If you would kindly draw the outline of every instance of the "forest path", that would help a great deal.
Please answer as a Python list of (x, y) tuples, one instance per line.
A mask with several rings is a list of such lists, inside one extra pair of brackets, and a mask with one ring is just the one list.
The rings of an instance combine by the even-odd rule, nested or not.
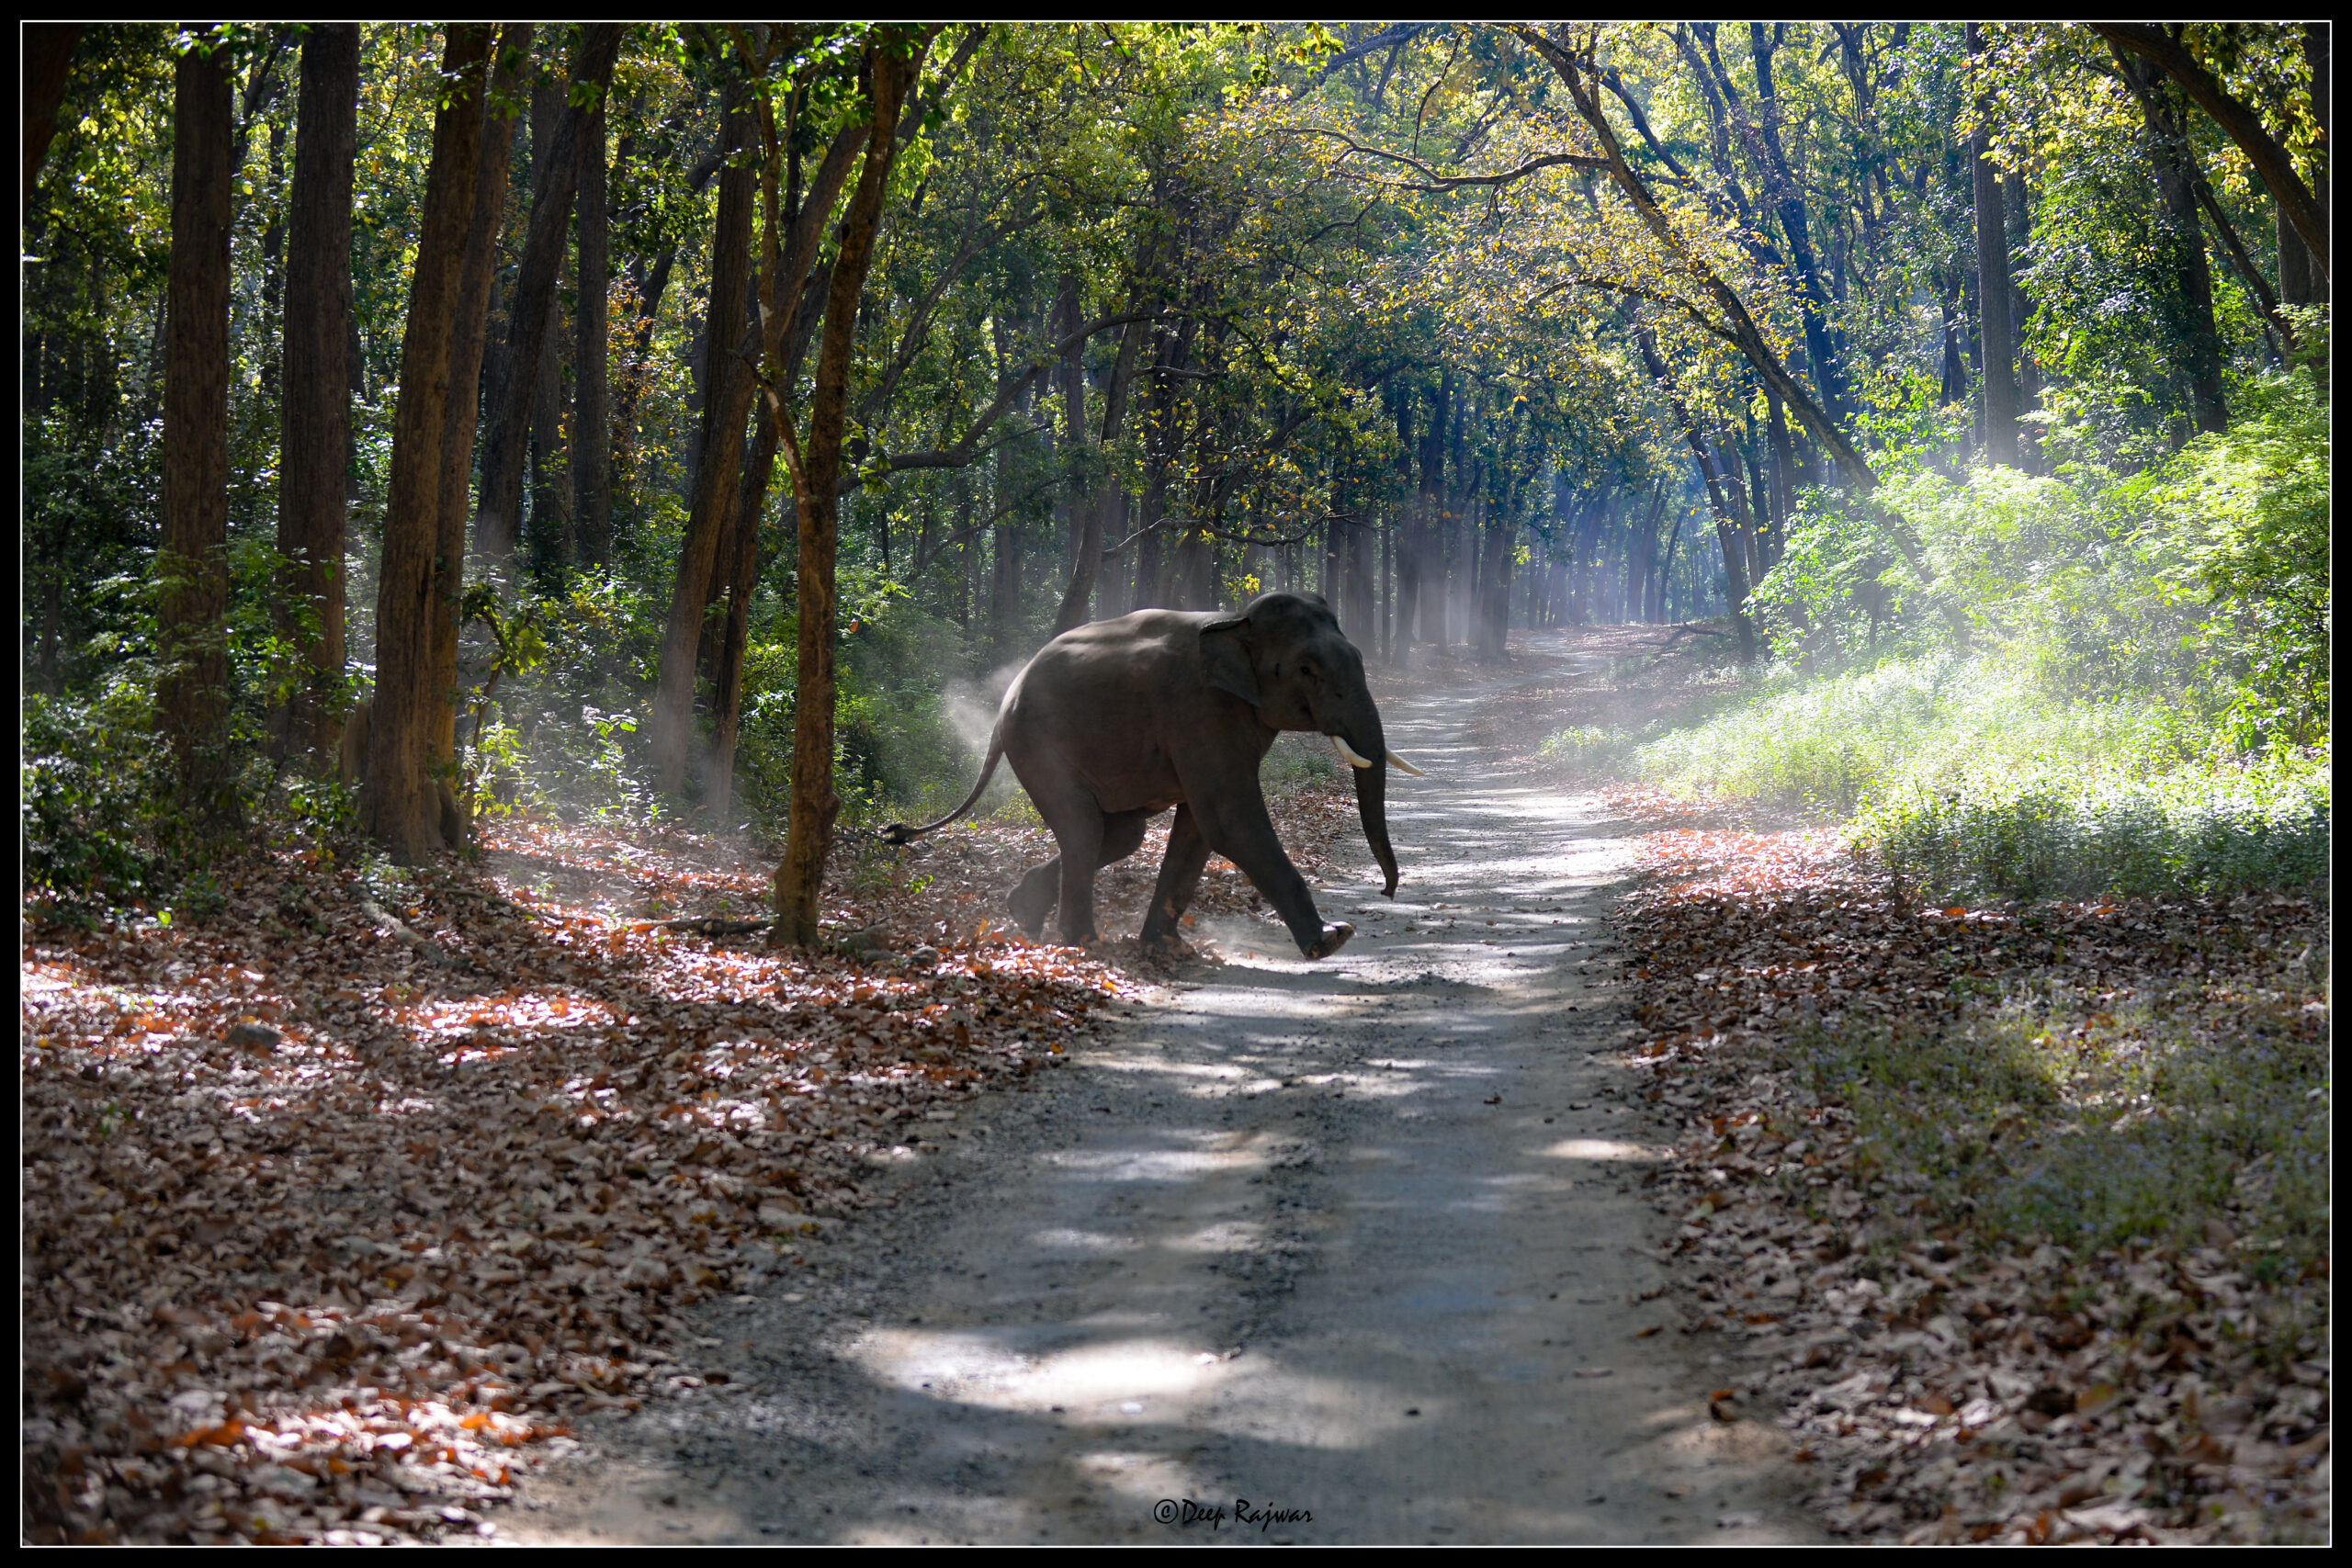
[[(733, 1382), (591, 1430), (585, 1460), (530, 1483), (504, 1537), (527, 1540), (1102, 1541), (1253, 1538), (1314, 1542), (1813, 1540), (1777, 1431), (1709, 1416), (1710, 1383), (1730, 1378), (1642, 1298), (1664, 1283), (1657, 1248), (1672, 1228), (1637, 1188), (1665, 1134), (1631, 1097), (1602, 918), (1633, 858), (1593, 799), (1549, 791), (1477, 739), (1482, 705), (1565, 671), (1567, 648), (1539, 634), (1518, 670), (1469, 686), (1418, 683), (1381, 696), (1390, 740), (1431, 775), (1392, 778), (1390, 814), (1404, 879), (1392, 905), (1370, 878), (1317, 896), (1359, 929), (1336, 959), (1305, 964), (1272, 923), (1203, 919), (1226, 960), (1153, 995), (1033, 1089), (982, 1098), (895, 1156), (908, 1178), (895, 1198), (782, 1271), (792, 1290), (714, 1308), (703, 1334)], [(1276, 1517), (1237, 1521), (1237, 1498)]]

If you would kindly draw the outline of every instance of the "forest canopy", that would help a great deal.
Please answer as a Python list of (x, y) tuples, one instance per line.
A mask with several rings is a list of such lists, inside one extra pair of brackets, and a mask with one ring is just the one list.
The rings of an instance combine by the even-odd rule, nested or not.
[[(1676, 622), (1732, 649), (1758, 703), (1813, 683), (1998, 668), (2025, 710), (2102, 713), (2134, 735), (2127, 773), (2312, 780), (2329, 740), (2327, 29), (2320, 25), (1364, 25), (47, 26), (28, 29), (23, 313), (24, 807), (32, 898), (80, 919), (178, 903), (210, 837), (278, 820), (359, 826), (399, 859), (467, 847), (485, 815), (655, 818), (766, 845), (784, 934), (812, 940), (826, 862), (842, 831), (953, 801), (968, 783), (973, 714), (1053, 635), (1146, 606), (1222, 610), (1273, 589), (1322, 593), (1369, 660), (1508, 660), (1513, 628)], [(1973, 784), (1947, 768), (1915, 810), (1883, 769), (1787, 791), (1947, 845)], [(1727, 787), (1738, 770), (1686, 738), (1643, 765)]]

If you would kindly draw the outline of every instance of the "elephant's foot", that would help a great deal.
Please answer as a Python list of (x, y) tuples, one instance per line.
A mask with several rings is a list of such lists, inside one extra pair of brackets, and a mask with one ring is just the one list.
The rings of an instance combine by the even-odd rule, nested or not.
[(1182, 960), (1197, 956), (1197, 950), (1173, 931), (1156, 933), (1147, 931), (1138, 936), (1138, 946), (1145, 953), (1164, 959)]
[(1353, 934), (1354, 927), (1345, 922), (1323, 925), (1320, 940), (1310, 948), (1305, 949), (1305, 955), (1311, 960), (1318, 960), (1337, 953)]
[(1023, 933), (1033, 939), (1039, 936), (1057, 899), (1052, 893), (1042, 897), (1031, 892), (1025, 882), (1014, 890), (1008, 899), (1008, 909), (1014, 921)]

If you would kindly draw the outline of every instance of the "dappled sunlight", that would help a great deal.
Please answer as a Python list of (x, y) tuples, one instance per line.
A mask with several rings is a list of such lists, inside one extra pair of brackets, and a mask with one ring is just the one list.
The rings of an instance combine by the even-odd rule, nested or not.
[(1013, 1348), (1019, 1330), (949, 1331), (897, 1328), (873, 1331), (852, 1347), (850, 1358), (874, 1376), (901, 1389), (964, 1404), (1055, 1417), (1071, 1427), (1179, 1427), (1323, 1450), (1355, 1450), (1381, 1441), (1408, 1425), (1397, 1396), (1377, 1385), (1293, 1372), (1272, 1356), (1253, 1351), (1230, 1360), (1215, 1350), (1158, 1337), (1137, 1337), (1031, 1355)]
[(1569, 1138), (1549, 1145), (1537, 1151), (1546, 1156), (1560, 1159), (1608, 1163), (1653, 1163), (1666, 1156), (1666, 1151), (1653, 1146), (1591, 1138)]

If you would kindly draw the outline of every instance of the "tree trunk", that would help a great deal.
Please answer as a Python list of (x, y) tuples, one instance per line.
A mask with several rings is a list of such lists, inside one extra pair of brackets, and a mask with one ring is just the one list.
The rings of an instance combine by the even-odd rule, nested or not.
[(758, 418), (756, 431), (735, 508), (729, 563), (727, 615), (714, 671), (712, 752), (707, 796), (711, 831), (721, 834), (733, 832), (732, 769), (739, 732), (744, 664), (748, 649), (749, 616), (760, 570), (759, 533), (779, 441), (774, 418)]
[(160, 581), (156, 635), (163, 670), (158, 692), (158, 717), (191, 803), (206, 817), (231, 817), (236, 809), (222, 736), (230, 673), (224, 638), (229, 591), (227, 558), (231, 176), (231, 86), (225, 49), (187, 51), (175, 66), (164, 411), (161, 460), (163, 529), (155, 569)]
[(577, 225), (578, 302), (576, 311), (577, 338), (574, 357), (574, 412), (571, 440), (574, 520), (581, 560), (600, 567), (610, 561), (610, 435), (607, 389), (609, 256), (608, 203), (610, 173), (605, 159), (606, 118), (601, 99), (586, 123)]
[(448, 704), (434, 678), (433, 638), (444, 448), (448, 438), (452, 347), (466, 243), (480, 181), (485, 62), (492, 38), (487, 25), (451, 24), (441, 74), (451, 85), (437, 114), (402, 348), (378, 605), (377, 684), (367, 735), (360, 804), (364, 827), (397, 857), (412, 863), (449, 842), (432, 773), (435, 737)]
[(799, 517), (797, 590), (798, 660), (790, 819), (786, 849), (774, 882), (779, 935), (797, 944), (811, 945), (819, 939), (820, 888), (840, 801), (832, 779), (835, 707), (835, 558), (838, 534), (841, 452), (856, 319), (882, 212), (884, 186), (898, 147), (898, 115), (907, 91), (917, 79), (934, 28), (923, 27), (902, 54), (884, 31), (866, 49), (873, 97), (873, 120), (858, 183), (842, 226), (839, 252), (832, 270), (805, 457), (795, 478)]
[(548, 581), (558, 580), (570, 564), (570, 521), (559, 449), (564, 420), (560, 292), (549, 293), (545, 335), (532, 401), (528, 447), (530, 499), (526, 533), (529, 547), (526, 552), (536, 574)]
[(1508, 658), (1507, 642), (1513, 562), (1519, 529), (1512, 509), (1505, 507), (1500, 522), (1490, 520), (1487, 527), (1487, 558), (1481, 569), (1480, 595), (1485, 608), (1481, 618), (1483, 652), (1488, 660), (1499, 663)]
[[(535, 158), (538, 179), (510, 307), (507, 355), (488, 410), (481, 502), (474, 530), (474, 547), (492, 562), (503, 566), (517, 545), (527, 434), (567, 238), (571, 211), (588, 141), (589, 108), (571, 103), (560, 113), (545, 156)], [(598, 103), (610, 80), (625, 28), (616, 23), (584, 23), (571, 80), (574, 90), (588, 89)]]
[(1822, 273), (1814, 251), (1800, 183), (1792, 177), (1779, 135), (1780, 108), (1775, 89), (1771, 57), (1775, 48), (1767, 24), (1750, 22), (1751, 54), (1758, 78), (1761, 140), (1768, 153), (1779, 197), (1775, 204), (1801, 283), (1803, 321), (1815, 384), (1821, 391), (1824, 410), (1829, 420), (1843, 422), (1850, 409), (1836, 331), (1829, 323), (1829, 306)]
[(442, 442), (434, 552), (437, 580), (432, 619), (432, 690), (442, 695), (435, 712), (431, 762), (435, 771), (455, 771), (458, 662), (467, 535), (485, 351), (498, 266), (497, 238), (505, 215), (514, 141), (534, 29), (531, 24), (509, 23), (498, 38), (491, 98), (485, 101), (475, 176), (475, 193), (468, 221), (452, 329), (447, 434)]
[(610, 480), (634, 497), (636, 491), (637, 411), (648, 380), (650, 343), (667, 283), (674, 267), (675, 247), (671, 245), (660, 253), (648, 275), (641, 259), (630, 265), (634, 302), (622, 377), (615, 396), (612, 419), (614, 457)]
[(1717, 533), (1725, 570), (1728, 607), (1734, 620), (1743, 664), (1752, 663), (1757, 654), (1757, 633), (1744, 607), (1750, 590), (1747, 548), (1741, 537), (1745, 523), (1736, 474), (1726, 481), (1719, 479), (1713, 456), (1657, 350), (1652, 333), (1644, 326), (1636, 335), (1648, 372), (1667, 393), (1677, 418), (1682, 427), (1715, 513)]
[(1380, 642), (1375, 604), (1374, 525), (1360, 513), (1341, 524), (1341, 550), (1340, 591), (1336, 604), (1344, 630), (1362, 651), (1379, 656)]
[(2117, 60), (2143, 115), (2168, 239), (2177, 295), (2182, 311), (2183, 365), (2189, 380), (2192, 421), (2199, 431), (2217, 434), (2227, 428), (2227, 412), (2222, 386), (2223, 354), (2214, 317), (2210, 270), (2188, 151), (2170, 105), (2164, 77), (2155, 67), (2118, 49)]
[[(2009, 293), (2013, 342), (2016, 347), (2019, 384), (2020, 415), (2035, 412), (2040, 405), (2042, 385), (2038, 365), (2027, 340), (2033, 306), (2019, 279), (2018, 260), (2031, 243), (2031, 209), (2023, 175), (2011, 171), (2004, 175), (2004, 208), (2008, 228)], [(2020, 428), (2020, 456), (2031, 472), (2043, 471), (2038, 437), (2031, 426)]]
[(306, 639), (311, 678), (293, 694), (283, 728), (289, 751), (307, 751), (316, 771), (333, 771), (344, 720), (334, 693), (345, 661), (345, 558), (351, 419), (349, 351), (352, 310), (352, 221), (359, 48), (357, 24), (314, 23), (302, 46), (284, 324), (277, 549), (291, 563), (286, 592), (310, 608), (316, 633)]
[[(1089, 496), (1085, 497), (1072, 571), (1048, 637), (1056, 637), (1088, 622), (1102, 560), (1105, 533), (1122, 509), (1124, 496), (1114, 480), (1106, 475), (1096, 480)], [(1099, 446), (1106, 446), (1117, 438), (1123, 420), (1130, 378), (1146, 328), (1144, 323), (1131, 321), (1123, 326), (1120, 344), (1104, 393), (1104, 408)], [(1082, 370), (1074, 384), (1080, 390), (1066, 392), (1066, 398), (1082, 396)], [(1074, 437), (1082, 440), (1082, 412)], [(1076, 331), (1075, 320), (1068, 330)]]
[[(732, 509), (739, 495), (745, 423), (756, 386), (755, 373), (735, 352), (750, 310), (750, 265), (758, 170), (747, 165), (723, 170), (714, 239), (710, 304), (707, 315), (702, 450), (695, 470), (693, 497), (665, 628), (650, 739), (659, 789), (673, 800), (684, 792), (693, 723), (694, 690), (712, 579), (721, 546), (731, 538)], [(725, 102), (724, 145), (741, 148), (752, 135), (745, 88), (731, 82)]]
[[(1982, 380), (1985, 457), (1991, 462), (2014, 467), (2018, 463), (2018, 393), (2015, 374), (2006, 214), (2000, 171), (1989, 157), (1989, 136), (1982, 122), (1971, 139), (1970, 154), (1973, 183), (1978, 295), (1984, 360)], [(1967, 49), (1979, 56), (1985, 51), (1978, 24), (1966, 24)], [(1989, 95), (1978, 104), (1980, 118), (1991, 114)]]
[(23, 212), (27, 214), (47, 148), (53, 136), (56, 116), (70, 80), (70, 65), (83, 28), (82, 24), (25, 23), (22, 36), (25, 139), (25, 179)]

